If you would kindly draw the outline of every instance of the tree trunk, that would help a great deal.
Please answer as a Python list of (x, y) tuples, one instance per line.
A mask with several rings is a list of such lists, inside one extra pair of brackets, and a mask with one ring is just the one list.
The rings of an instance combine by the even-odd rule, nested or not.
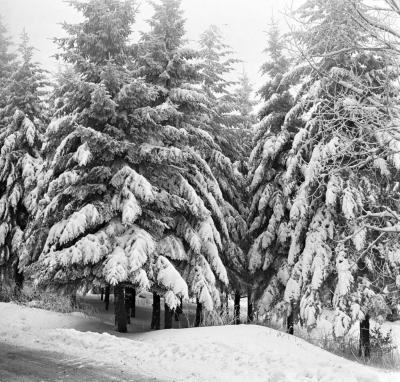
[(108, 311), (109, 309), (109, 305), (110, 289), (110, 285), (107, 285), (105, 288), (104, 303), (105, 301), (105, 310)]
[(240, 293), (239, 291), (235, 291), (234, 302), (234, 322), (236, 325), (240, 324)]
[(161, 314), (160, 303), (160, 297), (157, 293), (153, 292), (153, 307), (152, 314), (151, 329), (159, 330), (160, 328), (160, 318)]
[(9, 302), (21, 290), (23, 282), (23, 276), (24, 275), (20, 274), (21, 279), (19, 280), (21, 285), (18, 285), (17, 268), (7, 263), (0, 267), (0, 301)]
[(76, 291), (75, 291), (70, 294), (70, 303), (72, 308), (76, 308), (77, 306), (77, 298)]
[(254, 319), (254, 312), (253, 307), (252, 292), (250, 288), (249, 288), (247, 296), (248, 300), (247, 301), (247, 321), (248, 323), (252, 323)]
[(293, 309), (291, 309), (291, 311), (289, 315), (288, 314), (287, 319), (286, 326), (287, 324), (286, 332), (289, 334), (293, 335), (294, 333), (294, 316)]
[(370, 358), (370, 326), (369, 317), (367, 314), (364, 320), (360, 322), (360, 328), (359, 349), (359, 356), (362, 356), (366, 358)]
[(11, 284), (7, 265), (3, 265), (1, 266), (0, 267), (0, 301), (3, 302), (8, 302), (11, 300), (12, 294), (12, 290), (13, 288)]
[(116, 330), (123, 333), (127, 332), (127, 317), (125, 305), (124, 290), (121, 283), (120, 285), (120, 283), (114, 286), (114, 300), (115, 318)]
[(198, 299), (197, 298), (196, 312), (195, 323), (195, 327), (199, 327), (201, 325), (202, 321), (202, 304), (200, 303)]
[(172, 322), (173, 312), (167, 304), (164, 304), (164, 319), (165, 329), (171, 329), (172, 327)]
[(136, 289), (134, 288), (130, 288), (130, 305), (131, 317), (135, 317), (136, 315), (136, 309), (135, 311), (136, 305)]
[(16, 290), (17, 293), (21, 292), (22, 288), (23, 288), (24, 278), (24, 274), (18, 270), (18, 266), (17, 265), (15, 269), (14, 278), (15, 282)]
[(183, 312), (183, 300), (181, 296), (180, 298), (180, 303), (174, 311), (174, 315), (175, 321), (179, 321), (179, 317)]
[(125, 308), (125, 312), (126, 316), (127, 324), (131, 324), (131, 318), (130, 303), (131, 297), (128, 291), (128, 288), (126, 288), (125, 291), (124, 300)]
[(101, 301), (103, 301), (104, 297), (104, 288), (101, 288)]

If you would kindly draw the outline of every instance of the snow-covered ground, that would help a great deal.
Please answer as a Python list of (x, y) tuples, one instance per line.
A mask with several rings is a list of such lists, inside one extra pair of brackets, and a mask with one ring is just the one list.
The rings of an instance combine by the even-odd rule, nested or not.
[(393, 382), (400, 381), (400, 373), (389, 372), (360, 365), (333, 355), (298, 338), (264, 327), (252, 325), (206, 327), (191, 329), (176, 329), (118, 335), (112, 331), (112, 327), (99, 318), (91, 318), (79, 313), (63, 314), (25, 307), (10, 303), (0, 303), (0, 341), (43, 350), (63, 352), (75, 357), (94, 360), (100, 364), (113, 364), (121, 368), (164, 380), (183, 381), (245, 381), (296, 382), (310, 381), (333, 382)]

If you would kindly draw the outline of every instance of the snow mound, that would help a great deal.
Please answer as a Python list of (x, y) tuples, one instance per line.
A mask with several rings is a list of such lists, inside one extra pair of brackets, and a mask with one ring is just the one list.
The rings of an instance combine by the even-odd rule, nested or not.
[(400, 373), (384, 371), (360, 365), (333, 355), (300, 339), (272, 329), (253, 325), (226, 326), (163, 330), (137, 334), (117, 335), (111, 331), (100, 333), (84, 331), (91, 327), (100, 328), (98, 320), (75, 314), (62, 314), (11, 304), (0, 303), (0, 337), (4, 341), (18, 345), (52, 351), (61, 351), (72, 356), (80, 356), (102, 362), (126, 367), (142, 374), (165, 380), (184, 381), (239, 381), (302, 382), (310, 381), (333, 382), (391, 382), (400, 381)]

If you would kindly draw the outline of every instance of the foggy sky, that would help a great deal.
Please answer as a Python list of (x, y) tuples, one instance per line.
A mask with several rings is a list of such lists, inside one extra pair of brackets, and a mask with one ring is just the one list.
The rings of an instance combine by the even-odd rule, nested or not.
[[(276, 19), (283, 19), (282, 14), (291, 2), (284, 0), (278, 1), (270, 0), (183, 0), (182, 4), (186, 21), (187, 38), (193, 43), (210, 24), (217, 24), (222, 31), (225, 42), (231, 46), (239, 59), (243, 60), (243, 63), (238, 65), (237, 70), (241, 71), (243, 67), (248, 74), (255, 88), (260, 87), (259, 68), (265, 60), (265, 56), (262, 52), (266, 45), (266, 38), (265, 33), (272, 16)], [(52, 41), (53, 37), (63, 36), (63, 32), (60, 23), (64, 21), (75, 23), (81, 19), (72, 7), (60, 0), (0, 0), (0, 14), (4, 23), (16, 42), (24, 27), (30, 37), (32, 45), (37, 49), (35, 58), (48, 70), (55, 71), (57, 67), (56, 61), (51, 56), (58, 50)], [(147, 4), (146, 0), (141, 0), (138, 16), (133, 31), (146, 30), (147, 26), (145, 21), (152, 16), (152, 7)], [(283, 29), (286, 23), (281, 22)]]

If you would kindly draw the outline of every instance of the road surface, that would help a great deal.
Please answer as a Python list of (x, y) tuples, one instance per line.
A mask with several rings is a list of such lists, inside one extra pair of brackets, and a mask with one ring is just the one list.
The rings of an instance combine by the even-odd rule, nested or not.
[(125, 367), (118, 367), (101, 364), (97, 364), (91, 360), (79, 358), (73, 358), (61, 353), (53, 353), (35, 350), (16, 346), (0, 342), (0, 382), (108, 382), (112, 381), (125, 382), (161, 382), (156, 379), (137, 375), (133, 375), (123, 370)]

